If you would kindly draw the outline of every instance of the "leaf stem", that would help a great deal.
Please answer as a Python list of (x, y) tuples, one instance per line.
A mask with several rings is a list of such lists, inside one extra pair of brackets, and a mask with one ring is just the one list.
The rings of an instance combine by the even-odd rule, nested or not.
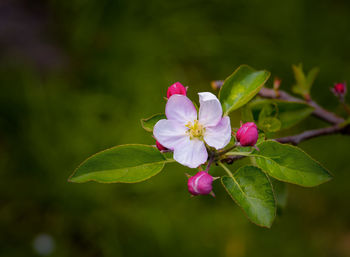
[(235, 156), (251, 156), (251, 152), (227, 152), (226, 155)]
[(170, 163), (177, 162), (173, 159), (167, 159), (163, 162), (166, 163)]
[(226, 172), (235, 182), (236, 183), (237, 183), (231, 171), (221, 162), (219, 162), (219, 164)]

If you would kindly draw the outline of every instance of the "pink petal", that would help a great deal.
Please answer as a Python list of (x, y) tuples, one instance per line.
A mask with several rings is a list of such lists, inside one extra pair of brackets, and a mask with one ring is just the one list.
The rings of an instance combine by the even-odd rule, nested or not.
[(205, 163), (207, 161), (208, 155), (204, 142), (200, 140), (196, 139), (192, 139), (192, 141), (188, 136), (180, 141), (179, 140), (174, 150), (174, 156), (173, 156), (176, 161), (185, 166), (187, 166), (191, 168), (196, 168), (200, 165)]
[(201, 92), (203, 93), (199, 93), (200, 102), (199, 117), (199, 121), (202, 125), (207, 126), (213, 126), (217, 125), (220, 121), (222, 117), (222, 108), (220, 103), (216, 96), (214, 94), (207, 92)]
[(176, 121), (181, 124), (186, 124), (190, 121), (192, 122), (197, 119), (197, 111), (190, 99), (183, 95), (172, 95), (168, 100), (165, 111), (168, 120), (172, 120)]
[(231, 137), (231, 130), (230, 121), (229, 117), (225, 116), (221, 120), (216, 126), (210, 127), (206, 127), (204, 138), (204, 140), (208, 145), (217, 149), (221, 149), (225, 147), (230, 141)]
[(182, 141), (184, 137), (189, 137), (186, 133), (187, 129), (184, 125), (172, 120), (168, 120), (162, 119), (157, 122), (153, 129), (153, 134), (156, 140), (162, 145), (167, 148), (171, 150), (174, 150), (175, 146), (177, 145), (179, 141)]

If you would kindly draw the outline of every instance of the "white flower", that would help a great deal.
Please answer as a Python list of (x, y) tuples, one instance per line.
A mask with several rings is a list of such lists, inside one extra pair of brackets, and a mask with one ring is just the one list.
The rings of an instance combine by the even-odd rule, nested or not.
[(158, 142), (167, 148), (174, 151), (173, 158), (181, 164), (191, 168), (195, 168), (207, 161), (208, 155), (205, 143), (210, 146), (218, 150), (223, 148), (230, 142), (231, 136), (231, 129), (229, 116), (222, 117), (222, 108), (220, 103), (216, 96), (208, 92), (201, 92), (199, 96), (200, 105), (198, 118), (197, 111), (190, 99), (183, 95), (174, 95), (170, 97), (166, 105), (165, 112), (167, 119), (163, 119), (157, 122), (153, 131), (154, 136)]

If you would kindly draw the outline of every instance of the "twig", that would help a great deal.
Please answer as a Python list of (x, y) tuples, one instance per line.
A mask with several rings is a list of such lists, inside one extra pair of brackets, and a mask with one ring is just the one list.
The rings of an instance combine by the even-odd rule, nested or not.
[(277, 94), (275, 90), (267, 88), (262, 88), (259, 92), (259, 94), (261, 97), (268, 98), (285, 100), (289, 101), (298, 102), (304, 103), (305, 101), (296, 97), (293, 96), (284, 91), (280, 90), (278, 91), (279, 93)]
[[(266, 88), (262, 88), (259, 93), (260, 96), (264, 98), (278, 99), (283, 100), (296, 102), (308, 104), (310, 106), (314, 108), (313, 115), (331, 124), (339, 124), (344, 122), (344, 118), (340, 117), (333, 113), (326, 110), (320, 106), (315, 102), (311, 100), (310, 101), (306, 101), (293, 96), (284, 91), (278, 89), (278, 93), (273, 89)], [(212, 81), (212, 86), (214, 89), (218, 89), (223, 85), (223, 81), (222, 80)]]
[(344, 102), (341, 103), (344, 109), (347, 113), (349, 116), (350, 114), (350, 109), (349, 105), (348, 105)]
[(338, 116), (333, 113), (326, 110), (320, 106), (315, 102), (311, 100), (309, 101), (305, 101), (290, 95), (284, 91), (279, 90), (279, 96), (277, 96), (275, 91), (273, 89), (263, 88), (259, 91), (259, 95), (265, 98), (279, 99), (284, 100), (298, 102), (304, 103), (314, 108), (313, 115), (331, 124), (339, 124), (344, 122), (343, 118)]
[[(314, 108), (313, 115), (326, 122), (332, 124), (332, 126), (318, 129), (308, 130), (296, 135), (289, 136), (275, 139), (277, 141), (281, 143), (290, 143), (296, 145), (305, 140), (321, 136), (340, 133), (350, 135), (350, 125), (344, 125), (345, 120), (333, 113), (326, 110), (320, 106), (314, 101), (306, 101), (299, 98), (293, 96), (284, 91), (280, 90), (277, 92), (273, 89), (266, 88), (262, 88), (258, 94), (264, 98), (285, 100), (295, 102), (304, 103)], [(237, 160), (246, 157), (244, 156), (227, 156), (220, 161), (230, 164)], [(222, 80), (212, 81), (212, 87), (217, 90), (224, 84)], [(224, 151), (220, 154), (223, 154), (227, 152), (232, 149), (228, 149), (228, 151)]]
[(243, 156), (234, 155), (236, 156), (227, 156), (223, 159), (219, 160), (224, 163), (231, 164), (236, 161), (243, 158), (248, 157), (246, 156), (241, 155)]
[[(328, 127), (319, 129), (309, 130), (296, 135), (290, 136), (274, 139), (274, 140), (279, 142), (282, 143), (290, 143), (294, 145), (298, 145), (300, 142), (313, 138), (325, 135), (341, 133), (344, 134), (350, 134), (350, 126), (345, 127), (337, 125), (335, 125)], [(243, 158), (248, 157), (244, 155), (233, 155), (231, 156), (225, 156), (225, 158), (221, 160), (221, 162), (229, 164), (231, 164), (236, 161)]]
[(279, 138), (275, 139), (277, 141), (281, 143), (290, 143), (294, 145), (298, 145), (299, 143), (308, 139), (325, 135), (340, 133), (349, 134), (347, 130), (347, 127), (342, 127), (338, 125), (334, 125), (334, 126), (323, 128), (311, 130), (308, 130), (296, 135)]

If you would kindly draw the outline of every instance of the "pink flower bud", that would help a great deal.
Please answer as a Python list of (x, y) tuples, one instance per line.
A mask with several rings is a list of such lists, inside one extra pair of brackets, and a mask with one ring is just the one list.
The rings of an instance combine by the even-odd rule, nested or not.
[(336, 83), (333, 88), (333, 91), (336, 95), (341, 96), (345, 95), (347, 87), (346, 89), (346, 83)]
[(253, 146), (256, 144), (258, 137), (258, 132), (256, 124), (253, 122), (249, 122), (244, 124), (243, 124), (237, 132), (236, 135), (237, 141), (239, 141), (242, 146)]
[(280, 87), (281, 81), (282, 80), (277, 77), (275, 77), (273, 83), (273, 88), (274, 90), (278, 90)]
[(187, 92), (186, 88), (179, 82), (177, 82), (175, 83), (168, 88), (167, 93), (167, 98), (169, 99), (172, 95), (176, 94), (185, 95), (186, 97)]
[(193, 195), (203, 195), (210, 194), (212, 190), (212, 186), (213, 178), (211, 175), (204, 171), (201, 171), (196, 174), (196, 175), (189, 178), (188, 181), (188, 188), (189, 192)]
[(156, 146), (160, 152), (161, 151), (168, 150), (167, 148), (162, 145), (157, 141), (156, 142)]

